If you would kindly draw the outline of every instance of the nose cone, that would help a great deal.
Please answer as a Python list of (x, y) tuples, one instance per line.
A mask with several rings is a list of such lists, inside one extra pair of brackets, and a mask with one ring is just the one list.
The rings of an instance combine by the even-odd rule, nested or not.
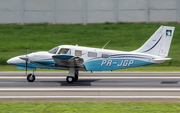
[(13, 58), (12, 58), (8, 60), (7, 61), (8, 64), (13, 64)]
[(14, 57), (8, 60), (7, 61), (8, 64), (17, 65), (20, 63), (24, 63), (26, 61), (21, 60), (19, 57), (18, 55), (18, 57)]

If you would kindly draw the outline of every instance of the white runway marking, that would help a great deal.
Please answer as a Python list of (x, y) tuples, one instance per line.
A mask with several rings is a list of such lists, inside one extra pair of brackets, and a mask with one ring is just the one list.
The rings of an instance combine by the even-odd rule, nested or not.
[(0, 91), (180, 91), (180, 88), (0, 88)]
[(27, 98), (25, 99), (29, 98), (33, 99), (31, 98), (39, 98), (37, 99), (46, 98), (52, 98), (50, 99), (55, 98), (65, 98), (63, 99), (72, 98), (82, 98), (84, 99), (95, 98), (99, 99), (97, 98), (101, 99), (103, 98), (105, 99), (122, 98), (120, 99), (126, 98), (126, 99), (130, 98), (128, 99), (137, 98), (142, 98), (140, 99), (144, 98), (155, 99), (153, 98), (157, 99), (156, 98), (160, 99), (159, 98), (163, 99), (172, 98), (170, 99), (175, 98), (173, 99), (177, 98), (175, 99), (180, 99), (180, 96), (0, 96), (1, 99), (5, 99), (14, 98), (22, 99)]
[[(180, 77), (78, 77), (81, 79), (180, 79)], [(66, 79), (66, 75), (65, 77), (40, 77), (36, 76), (37, 79)], [(28, 77), (24, 76), (26, 77), (11, 77), (3, 76), (5, 77), (0, 77), (0, 79), (25, 79)]]
[(5, 83), (23, 83), (21, 82), (0, 82), (0, 83), (4, 84)]

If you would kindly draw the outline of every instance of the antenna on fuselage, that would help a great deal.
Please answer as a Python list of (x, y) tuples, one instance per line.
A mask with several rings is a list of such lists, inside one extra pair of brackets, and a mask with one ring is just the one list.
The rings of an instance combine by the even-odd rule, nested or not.
[(102, 49), (104, 49), (106, 46), (110, 41), (110, 39), (103, 47)]

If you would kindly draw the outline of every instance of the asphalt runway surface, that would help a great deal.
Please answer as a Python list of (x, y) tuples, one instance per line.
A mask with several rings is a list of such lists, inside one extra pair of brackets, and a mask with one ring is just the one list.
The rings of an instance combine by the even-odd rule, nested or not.
[(176, 101), (180, 102), (180, 73), (172, 72), (155, 73), (135, 72), (127, 73), (129, 72), (97, 72), (93, 73), (87, 72), (80, 72), (79, 79), (77, 82), (70, 84), (66, 82), (66, 77), (68, 74), (68, 72), (35, 72), (36, 78), (35, 82), (28, 82), (26, 79), (25, 72), (0, 72), (0, 101)]

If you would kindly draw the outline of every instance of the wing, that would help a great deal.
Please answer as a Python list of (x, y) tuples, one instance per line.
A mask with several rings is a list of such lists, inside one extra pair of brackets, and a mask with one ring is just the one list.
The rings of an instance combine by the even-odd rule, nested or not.
[(84, 61), (82, 58), (73, 56), (74, 55), (64, 54), (59, 54), (57, 55), (53, 55), (52, 57), (54, 61), (57, 68), (64, 69), (75, 68), (79, 68), (79, 70), (85, 71), (86, 69), (83, 63)]

